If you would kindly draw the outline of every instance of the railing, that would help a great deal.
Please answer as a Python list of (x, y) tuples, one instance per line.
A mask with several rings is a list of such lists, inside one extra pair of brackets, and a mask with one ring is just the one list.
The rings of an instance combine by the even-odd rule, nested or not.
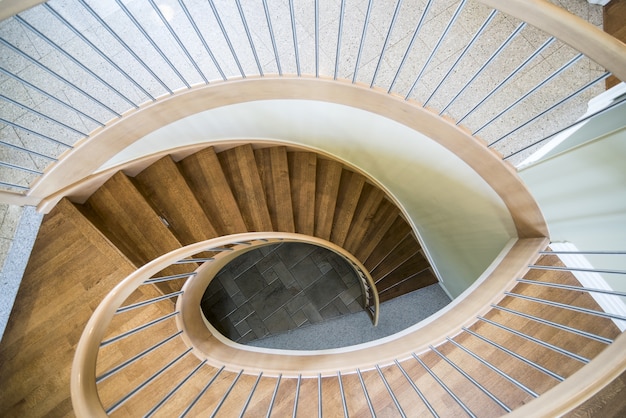
[[(184, 416), (201, 410), (243, 415), (245, 411), (271, 414), (273, 410), (296, 412), (300, 403), (317, 408), (319, 415), (333, 403), (346, 416), (392, 408), (403, 416), (428, 413), (434, 416), (450, 414), (457, 409), (471, 416), (492, 416), (513, 411), (520, 416), (536, 413), (547, 416), (558, 415), (570, 409), (581, 395), (610, 376), (618, 375), (626, 366), (622, 353), (626, 339), (609, 321), (626, 321), (626, 314), (600, 311), (590, 298), (580, 298), (581, 294), (597, 291), (576, 285), (573, 276), (544, 258), (529, 266), (531, 275), (539, 268), (540, 277), (526, 275), (507, 287), (487, 311), (442, 338), (419, 343), (410, 339), (429, 331), (417, 325), (409, 333), (355, 347), (311, 352), (260, 349), (238, 345), (210, 331), (200, 312), (199, 305), (203, 292), (216, 272), (252, 244), (267, 245), (281, 235), (287, 240), (300, 239), (296, 234), (248, 234), (218, 238), (176, 250), (144, 266), (117, 286), (95, 311), (80, 341), (72, 371), (72, 398), (77, 416), (103, 416), (121, 411), (150, 416), (157, 412)], [(190, 277), (180, 290), (164, 295), (158, 293), (153, 284), (165, 281), (180, 281), (182, 276)], [(159, 272), (173, 263), (191, 265), (188, 275), (164, 276)], [(451, 325), (445, 316), (440, 316), (429, 326), (442, 328)], [(192, 258), (203, 251), (215, 254), (210, 258)], [(414, 347), (405, 354), (399, 349), (406, 342)], [(624, 292), (601, 291), (614, 297), (624, 297)], [(566, 318), (560, 313), (565, 309), (574, 312)], [(533, 402), (523, 405), (536, 398), (541, 400), (536, 410)], [(533, 303), (515, 304), (520, 299)], [(553, 255), (540, 250), (539, 256)], [(411, 393), (404, 390), (406, 384), (412, 388)], [(543, 292), (549, 288), (559, 292)]]
[[(195, 86), (248, 78), (277, 76), (286, 78), (312, 76), (375, 88), (425, 107), (464, 126), (512, 161), (519, 161), (536, 146), (578, 122), (587, 98), (603, 89), (601, 81), (610, 75), (598, 67), (582, 75), (583, 68), (596, 65), (580, 53), (562, 53), (554, 71), (539, 70), (544, 55), (556, 50), (564, 51), (560, 37), (624, 79), (624, 46), (592, 26), (547, 3), (464, 1), (446, 10), (435, 0), (416, 6), (397, 1), (394, 8), (373, 0), (361, 5), (344, 0), (339, 5), (292, 0), (284, 11), (267, 1), (190, 4), (182, 0), (171, 6), (158, 6), (153, 0), (131, 5), (81, 1), (67, 8), (62, 0), (54, 0), (5, 20), (4, 25), (9, 29), (0, 41), (3, 50), (0, 77), (7, 88), (1, 96), (3, 104), (1, 122), (11, 130), (3, 142), (2, 185), (6, 188), (5, 201), (19, 201), (19, 194), (29, 194), (30, 184), (68, 150), (129, 112)], [(511, 32), (508, 22), (515, 19), (479, 3), (497, 7), (514, 16), (520, 16), (557, 37), (549, 36), (521, 21)], [(59, 59), (52, 64), (40, 58), (27, 40), (19, 37), (26, 32), (37, 47), (51, 51)], [(499, 44), (485, 45), (485, 40), (503, 37)], [(478, 66), (471, 64), (470, 56), (483, 60)], [(30, 104), (23, 92), (38, 98)], [(596, 40), (597, 45), (581, 41), (583, 37)], [(72, 68), (71, 76), (65, 75), (65, 67)]]

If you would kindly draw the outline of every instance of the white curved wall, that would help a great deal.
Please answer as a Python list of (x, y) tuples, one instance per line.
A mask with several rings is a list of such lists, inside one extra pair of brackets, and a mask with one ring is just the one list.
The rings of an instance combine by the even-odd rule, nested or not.
[(103, 165), (100, 171), (142, 156), (182, 145), (229, 140), (268, 139), (303, 145), (325, 151), (359, 168), (379, 181), (401, 204), (416, 227), (445, 288), (453, 297), (457, 296), (482, 274), (510, 239), (516, 236), (515, 228), (508, 211), (499, 196), (471, 168), (455, 155), (427, 137), (399, 123), (372, 113), (342, 105), (306, 100), (263, 100), (221, 107), (196, 114), (161, 128), (135, 142)]

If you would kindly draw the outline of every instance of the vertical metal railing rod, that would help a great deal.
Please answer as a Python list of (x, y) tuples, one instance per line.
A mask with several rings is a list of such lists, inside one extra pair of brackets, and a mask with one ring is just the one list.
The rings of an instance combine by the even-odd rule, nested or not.
[(253, 40), (251, 34), (240, 0), (235, 0), (236, 5), (239, 13), (240, 18), (244, 27), (252, 53), (256, 63), (258, 71), (260, 76), (264, 75)]
[(530, 366), (536, 369), (561, 382), (565, 379), (563, 377), (555, 373), (536, 363), (531, 361), (520, 355), (510, 350), (475, 332), (465, 327), (462, 327), (462, 330), (499, 349)]
[(618, 251), (559, 251), (552, 250), (548, 251), (540, 251), (537, 253), (546, 255), (565, 254), (588, 255), (626, 255), (626, 252)]
[[(0, 39), (0, 43), (34, 64), (38, 68), (46, 72), (58, 80), (75, 90), (117, 117), (121, 117), (121, 114), (111, 108), (76, 85), (41, 63), (32, 57), (1, 38)], [(87, 115), (75, 108), (65, 103), (28, 82), (13, 74), (1, 68), (0, 71), (4, 74), (34, 89), (59, 103), (64, 105), (86, 117), (101, 126), (105, 125), (97, 120)]]
[(567, 326), (560, 324), (541, 318), (525, 313), (521, 312), (505, 307), (493, 304), (492, 303), (491, 307), (511, 314), (529, 319), (547, 325), (581, 336), (606, 344), (610, 344), (614, 341), (612, 339), (604, 337)]
[(570, 358), (574, 359), (586, 364), (590, 361), (589, 359), (566, 350), (554, 345), (541, 340), (501, 324), (478, 315), (477, 319), (490, 324), (501, 329), (509, 332), (520, 337), (533, 342), (544, 347), (552, 350)]
[(160, 277), (149, 279), (143, 282), (143, 284), (150, 284), (168, 281), (191, 277), (197, 275), (197, 272), (192, 272), (188, 273), (184, 273), (173, 275)]
[(387, 91), (388, 95), (392, 90), (402, 69), (404, 66), (409, 54), (420, 31), (427, 15), (434, 0), (429, 0), (425, 7), (422, 13), (414, 31), (412, 37), (399, 65), (393, 78), (389, 88)]
[(270, 418), (271, 413), (273, 408), (278, 391), (282, 375), (283, 374), (279, 374), (278, 379), (277, 377), (276, 383), (268, 409), (268, 411), (266, 415), (266, 418)]
[(98, 384), (131, 364), (151, 353), (168, 342), (180, 335), (183, 331), (181, 330), (169, 336), (125, 361), (96, 377), (96, 384)]
[(491, 146), (514, 133), (521, 129), (530, 124), (539, 118), (550, 112), (564, 103), (579, 95), (583, 92), (591, 87), (597, 83), (604, 80), (612, 74), (607, 72), (593, 80), (589, 82), (585, 85), (579, 89), (562, 99), (543, 111), (533, 117), (510, 131), (488, 145)]
[(467, 44), (461, 53), (457, 57), (455, 61), (441, 80), (424, 103), (423, 102), (423, 107), (426, 107), (430, 101), (452, 73), (459, 63), (467, 53), (472, 47), (476, 41), (485, 30), (489, 24), (495, 17), (498, 11), (494, 9), (491, 12), (478, 30)]
[(77, 36), (94, 50), (100, 57), (106, 61), (139, 90), (151, 100), (153, 101), (156, 99), (125, 71), (120, 67), (105, 53), (88, 39), (83, 33), (78, 30), (66, 19), (48, 3), (44, 3), (43, 6)]
[(336, 50), (335, 63), (333, 79), (336, 80), (338, 76), (338, 70), (340, 57), (342, 37), (343, 28), (345, 11), (345, 4), (346, 0), (341, 0), (338, 31)]
[(534, 280), (521, 279), (517, 279), (517, 282), (535, 285), (555, 288), (564, 289), (583, 292), (595, 293), (599, 293), (611, 295), (616, 296), (626, 297), (626, 292), (615, 291), (606, 289), (590, 288), (579, 286), (568, 285), (556, 283), (543, 282)]
[(408, 100), (409, 98), (423, 74), (435, 55), (448, 34), (451, 27), (453, 26), (464, 7), (467, 1), (468, 0), (462, 0), (457, 7), (453, 15), (444, 30), (442, 34), (439, 38), (435, 46), (419, 72), (415, 80), (405, 96), (405, 100)]
[[(88, 134), (78, 130), (66, 124), (40, 112), (27, 106), (1, 94), (0, 95), (0, 99), (4, 100), (30, 113), (38, 116), (48, 121), (52, 122), (61, 126), (66, 129), (79, 135), (82, 137), (88, 136)], [(69, 148), (73, 148), (72, 146), (59, 141), (58, 140), (59, 144)]]
[(105, 86), (112, 92), (131, 106), (138, 109), (138, 105), (121, 93), (113, 86), (77, 59), (55, 42), (18, 15), (14, 15), (14, 19), (34, 33), (49, 45), (76, 65), (92, 77), (97, 80)]
[(436, 349), (434, 346), (430, 345), (429, 348), (464, 377), (477, 387), (487, 396), (496, 403), (507, 412), (511, 412), (511, 409), (493, 394), (471, 376), (452, 361), (446, 356)]
[(319, 0), (314, 0), (314, 31), (315, 53), (315, 77), (319, 79), (319, 20)]
[(206, 392), (212, 384), (222, 372), (226, 366), (222, 366), (213, 376), (204, 387), (192, 401), (184, 410), (179, 417), (182, 418), (186, 416), (197, 403)]
[(531, 62), (535, 58), (557, 39), (552, 37), (548, 39), (519, 65), (506, 77), (500, 82), (484, 97), (464, 115), (455, 123), (458, 125), (477, 109), (493, 95), (503, 87), (517, 74)]
[(626, 316), (619, 315), (605, 312), (597, 311), (591, 309), (578, 307), (561, 303), (524, 295), (510, 292), (504, 292), (504, 295), (518, 298), (540, 303), (547, 305), (578, 312), (602, 317), (606, 318), (615, 319), (626, 321)]
[(271, 16), (267, 2), (267, 0), (262, 0), (265, 14), (268, 27), (269, 34), (276, 62), (278, 73), (281, 77), (283, 75), (280, 60), (276, 43), (275, 35), (273, 29), (271, 18)]
[(0, 122), (17, 129), (25, 132), (29, 134), (37, 137), (54, 143), (58, 145), (64, 146), (68, 148), (73, 148), (62, 142), (48, 136), (32, 130), (0, 117)]
[(261, 372), (258, 376), (252, 388), (251, 387), (250, 393), (245, 402), (241, 412), (240, 413), (239, 418), (243, 417), (247, 409), (254, 394), (263, 374), (263, 372)]
[(302, 378), (301, 374), (299, 374), (297, 380), (296, 390), (295, 392), (294, 399), (294, 403), (292, 415), (293, 418), (296, 418), (297, 414), (297, 410), (299, 398), (300, 389), (301, 385), (301, 378)]
[(161, 49), (151, 36), (147, 32), (139, 22), (121, 0), (115, 0), (119, 7), (135, 26), (142, 34), (147, 41), (151, 44), (154, 49), (168, 65), (170, 68), (185, 85), (187, 88), (191, 88), (190, 84), (187, 81), (179, 71), (178, 69), (171, 61)]
[(399, 360), (394, 360), (395, 363), (404, 376), (417, 394), (428, 409), (432, 415), (436, 418), (438, 418), (438, 415), (434, 409), (430, 404), (424, 395), (398, 361)]
[(343, 410), (344, 414), (344, 418), (349, 418), (348, 408), (347, 407), (346, 398), (340, 371), (337, 371), (337, 376), (339, 384), (340, 393), (341, 397)]
[(234, 379), (227, 390), (226, 391), (216, 407), (210, 416), (212, 418), (216, 417), (217, 414), (220, 409), (223, 405), (227, 398), (243, 373), (243, 370), (241, 370)]
[(318, 418), (322, 418), (322, 379), (321, 374), (322, 373), (318, 374)]
[(197, 63), (193, 58), (189, 51), (175, 31), (170, 24), (163, 14), (160, 8), (156, 4), (153, 0), (148, 0), (151, 5), (158, 16), (178, 45), (189, 61), (206, 84), (209, 84), (209, 82), (205, 75), (200, 68)]
[(11, 169), (22, 171), (34, 174), (41, 175), (43, 174), (43, 172), (36, 170), (16, 165), (0, 161), (0, 166), (5, 167)]
[(188, 20), (192, 26), (198, 38), (201, 42), (205, 50), (211, 59), (217, 70), (224, 81), (228, 80), (211, 49), (207, 43), (206, 40), (189, 11), (183, 0), (178, 0), (179, 5), (185, 14)]
[(381, 51), (370, 85), (370, 89), (374, 86), (376, 78), (385, 54), (392, 32), (396, 22), (397, 18), (402, 2), (402, 0), (397, 0), (397, 1), (389, 28), (387, 32), (383, 46), (381, 49)]
[(440, 117), (456, 100), (473, 82), (493, 61), (520, 32), (520, 31), (526, 27), (526, 22), (521, 22), (516, 28), (501, 44), (487, 60), (481, 66), (464, 85), (464, 87), (458, 91), (455, 95), (448, 103), (439, 113)]
[(242, 78), (247, 78), (244, 71), (230, 39), (216, 7), (213, 0), (208, 0), (210, 6), (212, 10), (214, 16), (219, 26), (223, 36), (226, 42), (238, 68)]
[(144, 418), (148, 418), (155, 414), (157, 410), (161, 408), (171, 397), (175, 395), (180, 388), (190, 379), (206, 364), (207, 360), (205, 359), (200, 363), (189, 373), (164, 397), (148, 412), (144, 416)]
[(376, 365), (376, 368), (380, 377), (383, 382), (383, 383), (387, 390), (400, 414), (403, 418), (406, 418), (406, 415), (403, 410), (393, 391), (384, 375), (381, 370), (379, 366), (380, 365)]
[(115, 38), (118, 43), (123, 46), (126, 51), (134, 58), (136, 62), (140, 64), (153, 78), (155, 80), (171, 95), (173, 92), (164, 82), (161, 78), (156, 75), (149, 65), (135, 53), (133, 49), (98, 15), (86, 2), (85, 0), (77, 0), (83, 7), (86, 10), (94, 17), (102, 27), (106, 29), (111, 36)]
[(143, 324), (125, 332), (116, 336), (101, 342), (100, 345), (101, 348), (134, 334), (152, 326), (162, 322), (178, 314), (180, 311), (176, 311), (156, 319), (145, 324)]
[(357, 77), (365, 41), (372, 7), (373, 0), (369, 0), (365, 18), (364, 21), (361, 37), (354, 70), (352, 80), (353, 85), (356, 81)]
[(292, 34), (294, 49), (295, 58), (297, 75), (301, 77), (301, 72), (299, 54), (297, 36), (296, 24), (294, 6), (294, 0), (289, 0), (290, 18), (291, 20)]
[(622, 98), (622, 99), (614, 102), (602, 109), (579, 119), (572, 123), (554, 132), (515, 151), (511, 153), (502, 159), (506, 160), (534, 146), (566, 131), (573, 127), (581, 124), (595, 117), (605, 113), (626, 102), (626, 98)]
[(130, 392), (119, 400), (106, 410), (106, 414), (110, 414), (118, 408), (153, 381), (180, 360), (187, 354), (194, 349), (191, 347), (186, 350), (180, 354), (174, 359), (164, 366), (142, 383), (136, 387)]
[(477, 360), (519, 388), (535, 398), (539, 396), (538, 394), (517, 380), (513, 378), (490, 363), (467, 348), (448, 337), (446, 337), (448, 341), (464, 351), (475, 359)]
[[(13, 149), (17, 151), (23, 152), (34, 156), (39, 157), (50, 160), (51, 161), (58, 161), (58, 159), (54, 157), (53, 157), (30, 150), (13, 144), (2, 141), (0, 141), (0, 146)], [(0, 117), (0, 121), (2, 120)]]
[(359, 369), (357, 367), (356, 371), (366, 400), (371, 414), (373, 418), (377, 417), (374, 410), (367, 390), (361, 373)]
[(625, 270), (596, 269), (583, 268), (573, 267), (547, 266), (539, 265), (529, 265), (528, 267), (531, 269), (554, 270), (557, 271), (574, 271), (587, 272), (598, 273), (619, 274), (626, 274)]
[(188, 264), (199, 263), (210, 262), (216, 260), (213, 258), (192, 258), (190, 259), (184, 259), (176, 261), (174, 264)]
[(516, 100), (495, 116), (485, 123), (480, 127), (472, 132), (472, 135), (476, 135), (477, 133), (481, 131), (521, 102), (541, 88), (547, 84), (555, 78), (573, 65), (582, 58), (585, 56), (581, 53), (580, 53), (575, 56), (569, 61), (563, 65), (549, 76), (539, 83)]
[(476, 418), (476, 415), (456, 396), (451, 390), (422, 360), (413, 352), (412, 355), (418, 362), (428, 373), (455, 401), (471, 418)]
[(122, 313), (134, 309), (141, 307), (161, 301), (169, 299), (176, 296), (182, 295), (184, 291), (178, 291), (158, 297), (143, 301), (133, 304), (124, 306), (117, 309), (116, 313)]

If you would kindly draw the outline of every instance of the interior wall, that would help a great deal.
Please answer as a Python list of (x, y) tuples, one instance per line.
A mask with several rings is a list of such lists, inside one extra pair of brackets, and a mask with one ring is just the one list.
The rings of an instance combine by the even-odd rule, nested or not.
[(396, 122), (372, 113), (342, 105), (304, 100), (264, 100), (231, 105), (199, 113), (159, 129), (136, 142), (102, 166), (102, 170), (147, 154), (183, 145), (228, 140), (280, 140), (325, 151), (359, 168), (377, 180), (399, 201), (414, 224), (446, 290), (452, 297), (458, 296), (480, 276), (511, 238), (517, 235), (509, 213), (499, 196), (464, 162), (445, 148), (423, 135)]

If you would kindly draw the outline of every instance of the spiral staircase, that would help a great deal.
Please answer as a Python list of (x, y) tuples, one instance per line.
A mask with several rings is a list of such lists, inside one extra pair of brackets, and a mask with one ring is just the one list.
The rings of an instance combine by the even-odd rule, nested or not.
[[(618, 325), (626, 316), (611, 312), (593, 296), (625, 297), (623, 292), (585, 287), (549, 246), (549, 230), (536, 202), (509, 162), (518, 162), (546, 141), (580, 123), (573, 108), (611, 75), (626, 80), (626, 45), (545, 1), (399, 1), (392, 6), (377, 1), (251, 2), (70, 2), (53, 0), (22, 12), (29, 4), (7, 3), (0, 41), (7, 58), (2, 63), (2, 123), (20, 135), (2, 140), (2, 202), (36, 206), (45, 214), (0, 350), (0, 411), (3, 416), (199, 416), (465, 416), (556, 416), (572, 411), (613, 417), (623, 413), (624, 338)], [(342, 254), (362, 277), (365, 306), (376, 322), (381, 302), (438, 282), (451, 287), (440, 242), (454, 239), (453, 234), (433, 238), (419, 215), (421, 205), (430, 209), (435, 223), (446, 224), (455, 212), (491, 219), (500, 226), (485, 231), (485, 235), (511, 238), (486, 249), (480, 240), (459, 261), (474, 282), (445, 310), (395, 336), (361, 345), (311, 353), (246, 348), (224, 338), (201, 316), (198, 299), (218, 269), (247, 250), (282, 241), (308, 241)], [(444, 189), (456, 183), (443, 178), (424, 194), (426, 167), (440, 165), (468, 181), (466, 200), (450, 209)], [(540, 69), (537, 87), (517, 88), (535, 58), (545, 56), (549, 70)], [(340, 126), (332, 118), (316, 120), (320, 113), (350, 116), (351, 127)], [(507, 54), (521, 32), (532, 50)], [(581, 82), (573, 82), (569, 69), (590, 69)], [(471, 231), (473, 221), (463, 216), (457, 227)], [(488, 262), (472, 260), (481, 250), (489, 253)], [(489, 50), (483, 62), (472, 48)], [(608, 109), (581, 118), (592, 121)], [(489, 109), (480, 106), (500, 97)]]

